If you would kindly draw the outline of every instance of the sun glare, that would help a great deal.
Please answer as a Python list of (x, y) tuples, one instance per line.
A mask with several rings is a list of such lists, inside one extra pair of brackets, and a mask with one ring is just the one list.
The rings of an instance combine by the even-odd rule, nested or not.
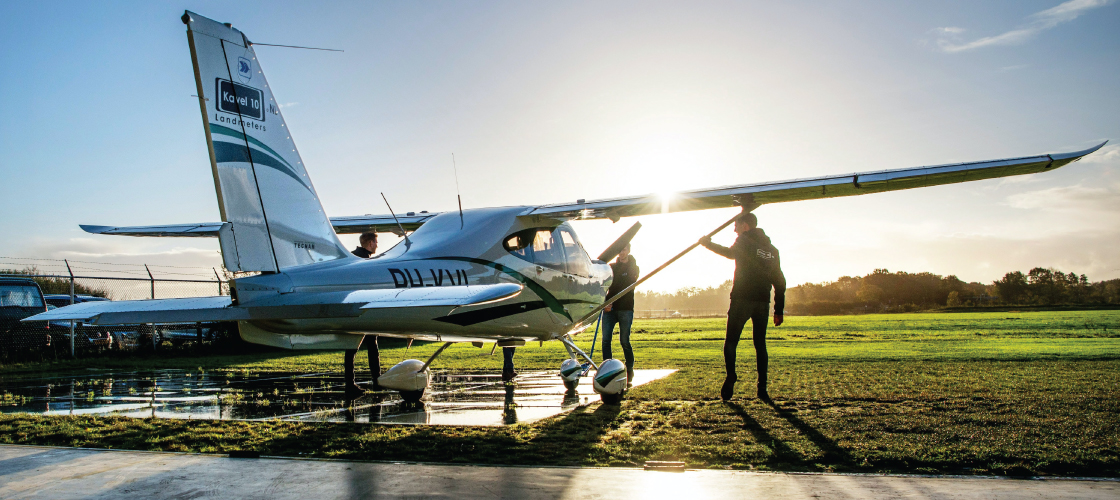
[(678, 196), (676, 192), (670, 191), (657, 192), (657, 196), (661, 203), (661, 213), (669, 213), (669, 207), (671, 202)]

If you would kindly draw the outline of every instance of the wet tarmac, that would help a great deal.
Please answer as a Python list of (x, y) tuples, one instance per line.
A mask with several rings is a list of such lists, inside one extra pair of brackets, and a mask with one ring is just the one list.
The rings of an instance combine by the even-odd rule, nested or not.
[[(534, 422), (598, 400), (589, 376), (582, 378), (576, 392), (568, 393), (555, 371), (522, 373), (509, 385), (502, 383), (498, 375), (463, 374), (436, 374), (421, 403), (405, 403), (395, 391), (368, 392), (352, 400), (344, 393), (342, 375), (335, 373), (217, 372), (175, 370), (129, 371), (100, 370), (78, 375), (45, 375), (0, 377), (0, 412), (57, 415), (93, 415), (187, 419), (272, 420), (405, 424), (498, 426)], [(676, 370), (636, 370), (634, 386), (666, 377)]]

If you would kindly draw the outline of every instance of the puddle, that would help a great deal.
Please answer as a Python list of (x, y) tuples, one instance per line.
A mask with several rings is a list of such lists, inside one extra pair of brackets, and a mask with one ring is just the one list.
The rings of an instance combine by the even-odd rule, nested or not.
[[(534, 422), (598, 400), (590, 376), (582, 378), (575, 394), (568, 394), (556, 372), (522, 372), (511, 386), (503, 384), (498, 375), (471, 375), (437, 374), (420, 404), (405, 403), (395, 391), (369, 392), (354, 399), (345, 398), (342, 375), (335, 373), (207, 372), (178, 370), (124, 371), (104, 371), (64, 376), (46, 375), (0, 378), (0, 412), (57, 415), (92, 415), (188, 419), (269, 420), (406, 424), (495, 426)], [(666, 377), (676, 370), (636, 370), (634, 386)]]

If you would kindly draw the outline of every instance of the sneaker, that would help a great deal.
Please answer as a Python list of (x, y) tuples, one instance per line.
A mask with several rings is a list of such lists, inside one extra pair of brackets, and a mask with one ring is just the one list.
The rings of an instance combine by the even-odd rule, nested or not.
[(507, 371), (504, 370), (502, 374), (502, 381), (507, 383), (513, 380), (518, 374), (514, 371), (511, 370)]
[(630, 367), (627, 367), (626, 371), (628, 383), (628, 385), (632, 385), (634, 378), (634, 369)]
[(773, 403), (768, 393), (765, 385), (760, 385), (757, 389), (757, 395), (758, 399), (768, 404)]
[(723, 401), (729, 401), (733, 395), (734, 389), (734, 385), (737, 380), (737, 375), (728, 375), (723, 384), (721, 388), (720, 396)]

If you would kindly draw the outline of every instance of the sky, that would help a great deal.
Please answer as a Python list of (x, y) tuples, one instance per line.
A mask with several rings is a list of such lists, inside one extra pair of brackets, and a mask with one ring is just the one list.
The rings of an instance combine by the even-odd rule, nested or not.
[[(331, 52), (259, 46), (255, 49), (329, 216), (387, 213), (381, 191), (398, 212), (456, 209), (455, 160), (464, 207), (529, 205), (1080, 150), (1110, 139), (1105, 149), (1079, 162), (1049, 173), (856, 197), (767, 205), (755, 211), (779, 251), (790, 285), (869, 273), (875, 269), (955, 275), (966, 281), (992, 282), (1009, 272), (1041, 266), (1088, 275), (1092, 281), (1120, 278), (1120, 3), (1104, 0), (919, 2), (259, 2), (8, 2), (0, 5), (0, 231), (0, 266), (39, 259), (162, 265), (204, 271), (221, 263), (216, 239), (110, 237), (85, 234), (77, 224), (138, 225), (215, 221), (219, 218), (182, 16), (184, 8), (239, 28), (254, 42), (343, 49)], [(728, 209), (604, 221), (572, 222), (589, 253), (596, 255), (635, 221), (643, 223), (632, 252), (644, 270), (651, 270), (736, 213)], [(652, 291), (714, 286), (731, 277), (734, 263), (699, 248), (645, 284)], [(714, 239), (728, 245), (735, 237), (728, 229)], [(344, 244), (356, 246), (356, 235), (342, 235)]]

